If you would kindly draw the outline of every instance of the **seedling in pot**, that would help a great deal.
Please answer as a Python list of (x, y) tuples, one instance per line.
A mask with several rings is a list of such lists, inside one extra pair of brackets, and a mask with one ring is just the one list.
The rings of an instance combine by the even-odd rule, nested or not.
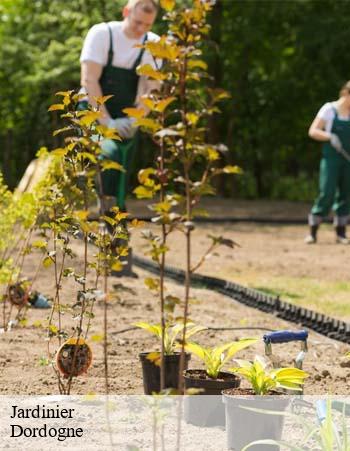
[[(164, 334), (162, 332), (162, 328), (160, 324), (153, 325), (148, 323), (143, 322), (139, 322), (134, 325), (142, 329), (143, 329), (156, 336), (161, 340), (163, 335), (164, 343), (164, 354), (169, 355), (174, 354), (179, 347), (179, 334), (183, 331), (184, 325), (183, 323), (179, 323), (171, 324), (169, 323), (165, 325)], [(198, 326), (193, 323), (188, 323), (186, 333), (186, 340), (187, 340), (194, 335), (199, 332), (208, 328), (203, 326)]]
[(230, 342), (218, 347), (209, 348), (203, 347), (198, 344), (192, 342), (185, 345), (186, 350), (194, 354), (202, 360), (205, 365), (207, 374), (209, 378), (216, 379), (224, 365), (228, 362), (240, 351), (252, 345), (259, 340), (255, 338), (244, 338), (234, 342)]
[[(139, 357), (142, 363), (144, 388), (145, 394), (150, 394), (156, 392), (162, 391), (169, 388), (174, 389), (178, 388), (178, 379), (180, 360), (180, 353), (175, 351), (181, 346), (178, 340), (183, 331), (184, 323), (172, 323), (168, 322), (163, 330), (161, 324), (152, 325), (144, 322), (140, 322), (135, 325), (158, 337), (163, 345), (162, 347), (164, 351), (163, 357), (164, 373), (164, 381), (162, 386), (160, 379), (161, 375), (161, 370), (162, 356), (161, 352), (152, 352), (140, 353)], [(201, 331), (207, 328), (202, 326), (197, 326), (193, 323), (189, 323), (186, 333), (186, 339)], [(186, 368), (191, 354), (186, 354)]]
[(296, 390), (301, 392), (308, 374), (304, 371), (294, 367), (274, 369), (268, 367), (269, 365), (263, 358), (256, 356), (253, 362), (245, 360), (236, 360), (239, 366), (230, 368), (231, 371), (244, 377), (251, 385), (251, 387), (255, 395), (265, 395), (279, 389)]

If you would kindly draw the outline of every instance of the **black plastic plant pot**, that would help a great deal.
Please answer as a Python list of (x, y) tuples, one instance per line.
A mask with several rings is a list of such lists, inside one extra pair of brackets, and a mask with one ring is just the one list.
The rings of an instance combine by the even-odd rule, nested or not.
[[(153, 361), (146, 357), (151, 353), (147, 352), (138, 354), (141, 361), (143, 374), (143, 379), (144, 393), (149, 396), (153, 393), (158, 393), (160, 390), (160, 366), (156, 365)], [(178, 382), (180, 366), (180, 353), (177, 352), (171, 355), (164, 355), (165, 365), (165, 388), (171, 388), (178, 389)], [(186, 352), (184, 365), (185, 369), (187, 368), (191, 355)]]
[[(252, 390), (226, 390), (222, 392), (226, 416), (226, 429), (228, 448), (230, 450), (239, 451), (247, 445), (255, 441), (268, 439), (273, 440), (280, 440), (282, 436), (284, 418), (282, 415), (264, 414), (261, 410), (280, 412), (284, 411), (287, 407), (289, 403), (288, 397), (279, 394), (262, 396), (254, 396)], [(281, 448), (277, 445), (267, 445), (257, 444), (248, 449), (255, 451), (277, 451)], [(261, 412), (249, 410), (255, 408)]]
[(186, 422), (197, 426), (208, 427), (225, 427), (225, 408), (222, 402), (221, 392), (226, 389), (235, 388), (239, 387), (240, 383), (240, 378), (231, 373), (225, 372), (220, 372), (217, 379), (212, 379), (208, 377), (205, 370), (201, 370), (191, 369), (184, 372), (185, 389), (196, 389), (200, 390), (197, 394), (185, 396), (184, 403), (184, 418)]

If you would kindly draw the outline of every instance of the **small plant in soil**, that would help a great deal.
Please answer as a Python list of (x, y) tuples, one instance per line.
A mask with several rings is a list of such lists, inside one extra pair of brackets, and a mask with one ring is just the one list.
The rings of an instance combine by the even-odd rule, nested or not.
[[(164, 344), (164, 354), (169, 355), (174, 354), (180, 345), (179, 340), (179, 336), (182, 332), (184, 327), (183, 323), (173, 324), (169, 323), (165, 325), (164, 333), (162, 335), (162, 326), (158, 324), (153, 325), (148, 323), (142, 322), (137, 322), (135, 326), (145, 330), (150, 333), (156, 336), (161, 340), (163, 336)], [(202, 326), (198, 326), (193, 323), (188, 323), (187, 326), (186, 336), (186, 340), (187, 340), (194, 335), (199, 332), (208, 328)], [(159, 353), (152, 353), (153, 355), (156, 354), (159, 356)]]
[(249, 382), (255, 395), (265, 395), (278, 389), (282, 389), (302, 391), (302, 388), (308, 375), (305, 371), (294, 367), (274, 369), (267, 367), (270, 365), (265, 360), (258, 356), (256, 356), (253, 362), (242, 360), (236, 360), (239, 366), (237, 367), (230, 368), (231, 372), (241, 375)]
[(238, 352), (252, 345), (259, 340), (255, 338), (244, 338), (234, 342), (230, 342), (220, 346), (211, 348), (207, 348), (195, 343), (188, 343), (184, 346), (186, 350), (196, 355), (200, 359), (201, 359), (205, 366), (205, 371), (208, 377), (214, 379), (218, 378), (221, 370)]
[[(302, 387), (308, 374), (304, 371), (297, 368), (281, 368), (277, 369), (269, 368), (269, 364), (260, 357), (256, 357), (253, 362), (241, 360), (236, 360), (239, 366), (229, 369), (234, 373), (245, 378), (252, 388), (230, 388), (222, 391), (225, 406), (226, 425), (228, 448), (241, 449), (253, 441), (263, 439), (278, 440), (282, 437), (283, 423), (283, 418), (282, 414), (289, 404), (289, 396), (283, 396), (282, 389), (302, 391)], [(268, 415), (265, 411), (276, 411), (278, 415)], [(246, 395), (242, 398), (235, 395)]]

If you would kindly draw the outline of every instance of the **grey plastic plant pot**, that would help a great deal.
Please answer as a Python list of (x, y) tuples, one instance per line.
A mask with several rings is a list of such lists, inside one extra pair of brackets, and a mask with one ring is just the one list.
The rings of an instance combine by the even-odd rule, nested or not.
[[(139, 357), (142, 365), (143, 379), (144, 393), (149, 396), (153, 393), (158, 393), (160, 390), (160, 366), (155, 365), (152, 361), (147, 358), (149, 352), (139, 353)], [(165, 388), (169, 388), (178, 389), (178, 381), (180, 366), (180, 353), (178, 352), (173, 354), (164, 356), (165, 364)], [(184, 364), (186, 369), (191, 356), (189, 353), (185, 353), (185, 360)]]
[(225, 409), (222, 401), (221, 392), (226, 389), (239, 387), (240, 383), (240, 378), (231, 373), (225, 372), (220, 372), (217, 379), (209, 379), (206, 374), (205, 370), (190, 370), (184, 371), (185, 389), (193, 388), (201, 390), (198, 394), (190, 395), (186, 395), (184, 401), (184, 418), (187, 423), (204, 427), (225, 427)]
[[(267, 439), (276, 440), (280, 440), (282, 436), (284, 417), (281, 415), (264, 414), (263, 412), (258, 412), (246, 409), (254, 409), (280, 412), (285, 411), (289, 403), (288, 397), (281, 395), (254, 396), (253, 393), (249, 396), (240, 396), (238, 391), (237, 396), (233, 395), (234, 390), (225, 390), (222, 394), (225, 407), (226, 425), (227, 442), (229, 450), (240, 451), (246, 446), (254, 441)], [(256, 451), (277, 451), (281, 448), (277, 445), (261, 445), (253, 445), (249, 450)]]

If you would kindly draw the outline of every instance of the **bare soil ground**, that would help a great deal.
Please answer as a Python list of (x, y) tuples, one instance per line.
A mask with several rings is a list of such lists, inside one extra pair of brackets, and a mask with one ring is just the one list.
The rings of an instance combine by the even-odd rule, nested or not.
[[(194, 234), (194, 262), (207, 246), (206, 234), (226, 234), (242, 246), (233, 251), (224, 249), (205, 263), (200, 272), (239, 281), (245, 281), (255, 286), (263, 283), (264, 277), (286, 280), (287, 276), (302, 281), (305, 276), (320, 281), (346, 283), (348, 272), (348, 249), (344, 246), (335, 246), (331, 229), (327, 226), (322, 230), (319, 246), (307, 246), (302, 242), (306, 229), (299, 226), (267, 226), (240, 223), (219, 225), (207, 224), (198, 226)], [(137, 321), (159, 322), (158, 301), (144, 285), (143, 278), (151, 276), (147, 272), (136, 268), (139, 279), (120, 279), (111, 277), (109, 283), (112, 299), (108, 308), (110, 385), (112, 394), (131, 394), (142, 393), (142, 375), (137, 353), (159, 349), (157, 340), (140, 329), (119, 333)], [(9, 332), (0, 334), (0, 394), (56, 394), (58, 390), (55, 374), (50, 366), (40, 366), (40, 357), (47, 357), (48, 344), (43, 330), (34, 326), (36, 321), (45, 319), (48, 314), (45, 310), (29, 309), (27, 326), (15, 328)], [(311, 332), (308, 353), (304, 367), (310, 374), (305, 389), (306, 394), (350, 394), (350, 364), (343, 356), (350, 347)], [(274, 329), (291, 328), (295, 326), (272, 316), (242, 305), (220, 294), (204, 289), (195, 288), (191, 294), (199, 301), (191, 305), (191, 318), (198, 324), (221, 328), (258, 327)], [(104, 394), (103, 352), (101, 343), (92, 342), (93, 362), (87, 373), (74, 381), (72, 393), (80, 394), (93, 393)], [(217, 345), (240, 337), (255, 336), (261, 337), (264, 331), (244, 330), (216, 331), (210, 330), (199, 333), (195, 340), (205, 345)], [(48, 295), (53, 295), (54, 281), (52, 269), (41, 271), (34, 288)], [(184, 254), (182, 237), (176, 235), (171, 239), (169, 262), (183, 267), (182, 258)], [(274, 346), (275, 354), (281, 358), (283, 365), (291, 365), (299, 349), (298, 344)], [(72, 279), (66, 279), (64, 285), (63, 302), (72, 303), (76, 299), (77, 285)], [(102, 333), (103, 305), (98, 303), (95, 307), (95, 316), (90, 335)], [(30, 255), (25, 260), (24, 274), (29, 277), (34, 273), (38, 256)], [(262, 339), (254, 348), (242, 351), (238, 358), (251, 358), (258, 353), (263, 353)], [(143, 255), (143, 241), (139, 232), (134, 232), (132, 240), (134, 251)], [(183, 286), (168, 280), (167, 293), (183, 296)], [(245, 204), (239, 214), (248, 216), (257, 211), (257, 204)], [(286, 213), (294, 217), (308, 212), (306, 207), (295, 206), (293, 212), (289, 206)], [(66, 331), (74, 324), (70, 315), (64, 315), (63, 320)], [(143, 205), (135, 203), (130, 206), (133, 213), (142, 214)], [(82, 258), (82, 243), (78, 241), (73, 243), (75, 252)], [(116, 300), (117, 290), (121, 282), (130, 290), (118, 292), (120, 299)], [(193, 368), (203, 366), (193, 356), (189, 366)], [(277, 205), (266, 205), (267, 210), (275, 210), (275, 214), (282, 214)], [(49, 348), (54, 352), (57, 344), (53, 341)], [(350, 314), (341, 316), (349, 320)], [(92, 246), (88, 252), (95, 252)]]

